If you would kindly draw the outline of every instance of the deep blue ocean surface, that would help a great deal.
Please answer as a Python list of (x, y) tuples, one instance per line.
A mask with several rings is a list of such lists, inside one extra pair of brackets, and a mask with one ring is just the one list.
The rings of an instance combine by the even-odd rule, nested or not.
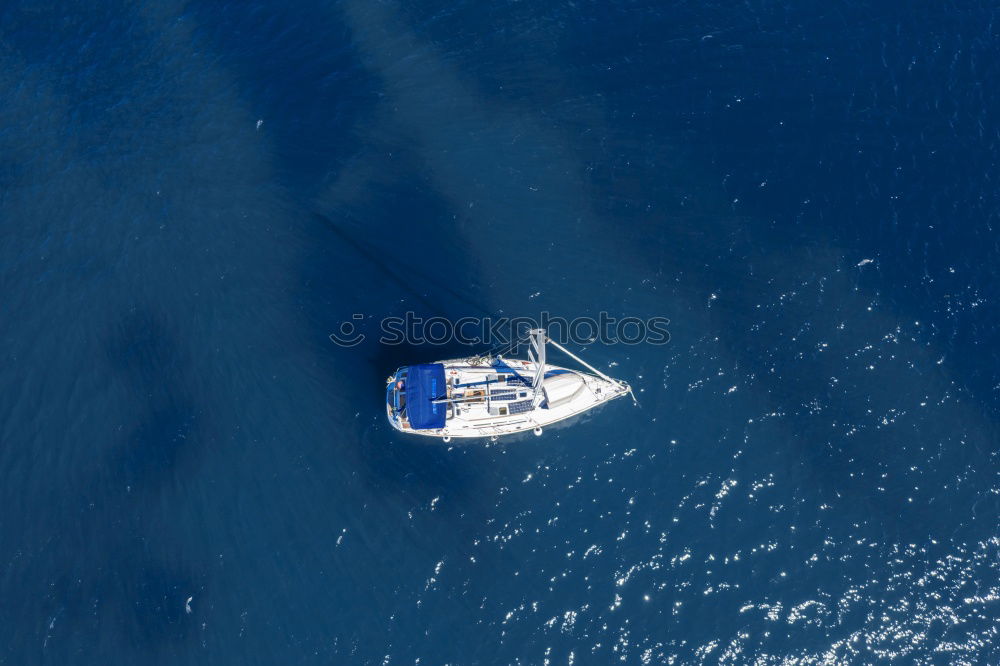
[[(249, 2), (38, 3), (9, 0), (0, 11), (0, 664), (1000, 664), (1000, 283), (1000, 9), (982, 2), (744, 2), (380, 0)], [(384, 420), (383, 381), (397, 365), (470, 354), (462, 345), (386, 347), (376, 342), (378, 320), (410, 310), (422, 316), (669, 316), (668, 345), (589, 345), (583, 356), (635, 385), (640, 407), (618, 400), (571, 427), (494, 444), (450, 445), (396, 434)], [(351, 350), (333, 345), (327, 336), (358, 313), (372, 335)]]

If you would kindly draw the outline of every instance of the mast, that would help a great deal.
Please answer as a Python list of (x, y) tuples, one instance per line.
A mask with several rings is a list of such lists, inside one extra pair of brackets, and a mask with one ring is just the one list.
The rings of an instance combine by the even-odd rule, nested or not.
[(528, 352), (529, 358), (536, 363), (536, 371), (532, 383), (533, 397), (532, 395), (533, 409), (539, 406), (544, 399), (544, 395), (542, 391), (542, 385), (545, 374), (546, 355), (545, 351), (546, 335), (545, 329), (539, 328), (529, 330), (530, 340), (530, 346)]

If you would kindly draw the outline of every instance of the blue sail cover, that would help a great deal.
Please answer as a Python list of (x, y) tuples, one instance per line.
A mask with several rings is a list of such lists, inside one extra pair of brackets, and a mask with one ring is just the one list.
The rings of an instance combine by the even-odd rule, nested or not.
[(435, 429), (444, 427), (446, 419), (447, 404), (433, 404), (434, 399), (444, 397), (446, 393), (445, 373), (443, 364), (423, 364), (409, 366), (405, 385), (406, 397), (406, 409), (411, 427), (415, 429)]

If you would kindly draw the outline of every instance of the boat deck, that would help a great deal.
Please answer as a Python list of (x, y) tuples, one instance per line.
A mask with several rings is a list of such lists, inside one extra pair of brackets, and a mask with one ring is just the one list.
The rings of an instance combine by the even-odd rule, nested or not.
[(535, 430), (583, 412), (597, 405), (627, 393), (627, 384), (612, 382), (592, 375), (546, 364), (545, 381), (560, 375), (570, 375), (578, 379), (566, 379), (561, 381), (571, 384), (574, 391), (552, 406), (544, 399), (537, 407), (533, 406), (531, 382), (537, 367), (532, 361), (505, 359), (501, 362), (488, 365), (475, 365), (473, 359), (443, 360), (446, 382), (446, 394), (439, 399), (448, 408), (444, 427), (431, 429), (411, 429), (405, 419), (393, 423), (397, 428), (406, 432), (447, 438), (454, 437), (492, 437), (524, 431)]

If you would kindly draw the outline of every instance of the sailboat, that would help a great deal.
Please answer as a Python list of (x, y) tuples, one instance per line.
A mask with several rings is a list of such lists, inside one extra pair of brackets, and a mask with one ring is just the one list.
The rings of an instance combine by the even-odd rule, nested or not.
[[(489, 438), (495, 441), (501, 436), (531, 431), (540, 436), (545, 427), (583, 413), (611, 400), (633, 392), (628, 383), (607, 376), (547, 336), (545, 329), (538, 328), (528, 331), (528, 360), (504, 358), (501, 354), (485, 355), (401, 367), (388, 378), (386, 392), (387, 417), (392, 426), (401, 432), (442, 438), (446, 443), (453, 438)], [(549, 344), (587, 368), (589, 373), (552, 365), (547, 362), (546, 348)]]

